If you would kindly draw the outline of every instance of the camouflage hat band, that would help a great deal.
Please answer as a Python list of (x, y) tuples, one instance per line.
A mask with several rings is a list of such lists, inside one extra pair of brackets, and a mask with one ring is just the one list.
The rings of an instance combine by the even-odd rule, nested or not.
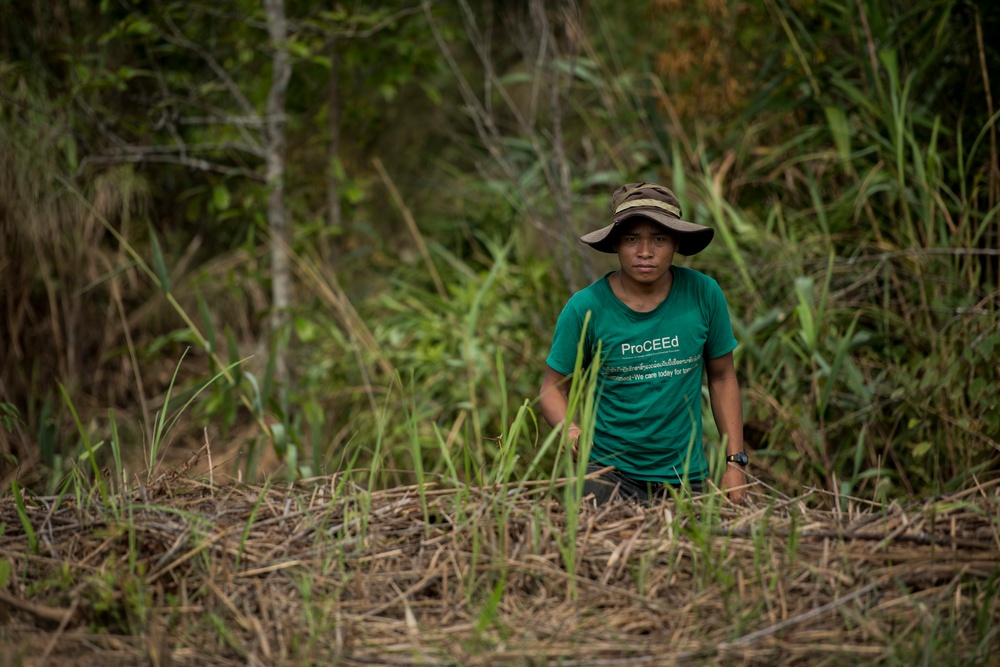
[(636, 207), (654, 207), (665, 211), (679, 218), (681, 214), (681, 210), (679, 208), (654, 199), (640, 199), (627, 201), (623, 203), (614, 210), (614, 216), (625, 210)]

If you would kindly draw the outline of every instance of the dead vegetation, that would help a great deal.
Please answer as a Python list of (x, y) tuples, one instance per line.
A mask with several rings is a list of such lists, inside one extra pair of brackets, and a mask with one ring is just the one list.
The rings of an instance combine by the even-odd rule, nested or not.
[(561, 483), (528, 483), (517, 489), (430, 484), (370, 492), (341, 475), (290, 484), (218, 485), (179, 476), (104, 502), (95, 494), (0, 499), (0, 567), (11, 569), (0, 593), (0, 665), (510, 664), (515, 665), (791, 664), (849, 664), (870, 663), (983, 664), (996, 659), (1000, 613), (998, 586), (1000, 479), (918, 503), (880, 505), (856, 499), (837, 499), (815, 488), (792, 498), (756, 485), (747, 506), (726, 508), (715, 494), (649, 509), (620, 504), (567, 513)]

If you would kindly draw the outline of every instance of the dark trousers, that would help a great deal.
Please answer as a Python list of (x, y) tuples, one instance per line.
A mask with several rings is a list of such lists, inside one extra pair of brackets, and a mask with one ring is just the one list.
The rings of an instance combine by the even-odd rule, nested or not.
[[(648, 506), (660, 502), (669, 498), (665, 483), (636, 480), (617, 470), (613, 469), (595, 478), (585, 480), (583, 487), (583, 498), (593, 493), (595, 505), (601, 506), (615, 497), (642, 503)], [(701, 493), (703, 489), (703, 479), (687, 480), (687, 487), (693, 493)], [(587, 470), (588, 474), (601, 470), (607, 466), (588, 462)]]

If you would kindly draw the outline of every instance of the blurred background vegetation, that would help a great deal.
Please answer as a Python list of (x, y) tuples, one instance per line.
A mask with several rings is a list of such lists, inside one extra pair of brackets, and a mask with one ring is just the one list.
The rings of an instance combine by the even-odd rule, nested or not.
[[(789, 493), (807, 485), (873, 499), (939, 492), (996, 474), (1000, 460), (999, 174), (996, 124), (1000, 97), (1000, 12), (992, 0), (673, 0), (352, 1), (331, 3), (230, 0), (212, 3), (117, 0), (0, 1), (0, 478), (53, 490), (93, 444), (118, 437), (133, 470), (210, 451), (218, 474), (304, 476), (379, 466), (381, 485), (412, 481), (414, 469), (442, 473), (442, 447), (463, 463), (462, 474), (485, 478), (498, 459), (528, 461), (549, 428), (538, 422), (506, 439), (514, 412), (534, 405), (552, 327), (567, 297), (614, 266), (575, 239), (606, 220), (609, 192), (624, 181), (663, 181), (678, 192), (687, 218), (718, 230), (713, 246), (687, 263), (714, 276), (726, 290), (740, 347), (735, 352), (755, 473)], [(169, 433), (158, 414), (179, 417)]]

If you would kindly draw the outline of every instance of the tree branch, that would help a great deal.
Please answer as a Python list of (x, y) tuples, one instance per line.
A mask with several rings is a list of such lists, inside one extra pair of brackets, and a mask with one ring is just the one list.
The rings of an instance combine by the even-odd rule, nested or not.
[(110, 154), (87, 156), (81, 162), (75, 175), (78, 179), (88, 165), (102, 166), (118, 164), (137, 163), (162, 163), (175, 164), (201, 171), (212, 172), (228, 175), (245, 177), (259, 183), (264, 181), (260, 174), (251, 170), (219, 164), (205, 160), (182, 155), (172, 155), (153, 152), (135, 152), (133, 153)]
[[(226, 70), (212, 55), (187, 38), (169, 15), (167, 13), (165, 20), (173, 34), (163, 34), (164, 39), (170, 43), (198, 54), (208, 65), (222, 83), (229, 91), (235, 101), (247, 117), (259, 116), (256, 110)], [(252, 136), (246, 135), (245, 139), (249, 142), (255, 141)]]

